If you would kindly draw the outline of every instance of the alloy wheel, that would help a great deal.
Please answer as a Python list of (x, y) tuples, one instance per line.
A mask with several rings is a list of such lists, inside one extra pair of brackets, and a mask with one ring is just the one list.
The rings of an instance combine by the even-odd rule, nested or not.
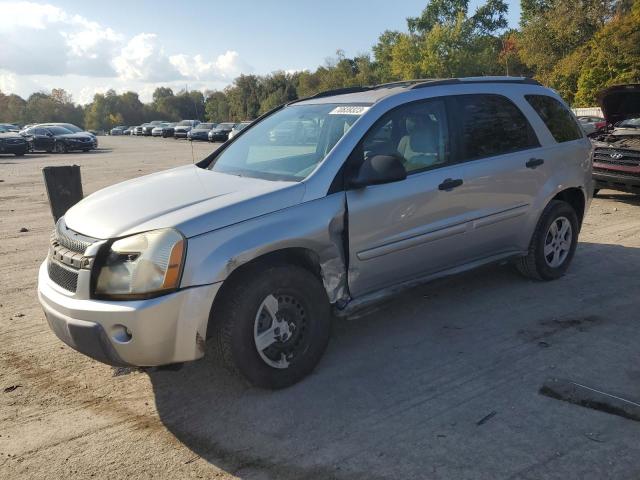
[(573, 241), (573, 233), (571, 223), (566, 217), (558, 217), (550, 225), (545, 237), (544, 248), (544, 257), (546, 262), (549, 267), (556, 268), (562, 265), (568, 257)]
[(287, 369), (302, 349), (307, 324), (306, 313), (301, 303), (294, 297), (290, 295), (278, 295), (270, 294), (261, 303), (256, 314), (254, 326), (254, 342), (259, 355), (266, 364), (274, 368)]

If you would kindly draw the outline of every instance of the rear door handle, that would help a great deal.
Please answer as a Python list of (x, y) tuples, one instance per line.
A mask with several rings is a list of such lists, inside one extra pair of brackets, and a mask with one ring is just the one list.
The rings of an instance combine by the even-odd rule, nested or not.
[(544, 160), (539, 158), (531, 158), (525, 164), (527, 168), (535, 169), (535, 168), (544, 164)]
[(438, 186), (439, 190), (444, 191), (449, 191), (463, 184), (463, 180), (461, 179), (453, 179), (449, 178), (445, 180)]

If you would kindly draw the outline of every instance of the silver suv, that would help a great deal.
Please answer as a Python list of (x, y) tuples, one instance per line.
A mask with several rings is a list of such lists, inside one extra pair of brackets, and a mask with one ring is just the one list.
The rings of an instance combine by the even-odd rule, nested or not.
[(327, 346), (332, 316), (345, 316), (412, 285), (493, 262), (511, 260), (525, 276), (550, 281), (564, 275), (574, 254), (583, 217), (592, 197), (590, 146), (576, 120), (557, 94), (529, 79), (496, 77), (407, 82), (326, 92), (287, 105), (260, 118), (197, 165), (188, 165), (121, 183), (90, 195), (68, 211), (55, 228), (48, 257), (40, 269), (38, 293), (51, 329), (68, 345), (98, 360), (114, 365), (156, 366), (198, 359), (205, 354), (205, 340), (211, 338), (217, 359), (258, 386), (281, 389), (298, 381), (313, 370)]

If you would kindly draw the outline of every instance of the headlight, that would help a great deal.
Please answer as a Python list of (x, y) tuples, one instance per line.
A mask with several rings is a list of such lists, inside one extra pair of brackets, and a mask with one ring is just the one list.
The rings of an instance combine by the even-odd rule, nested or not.
[(136, 298), (160, 295), (177, 289), (180, 281), (186, 248), (186, 241), (182, 235), (174, 229), (162, 229), (138, 234), (115, 241), (111, 246), (104, 259), (98, 274), (95, 290), (96, 296), (122, 297)]

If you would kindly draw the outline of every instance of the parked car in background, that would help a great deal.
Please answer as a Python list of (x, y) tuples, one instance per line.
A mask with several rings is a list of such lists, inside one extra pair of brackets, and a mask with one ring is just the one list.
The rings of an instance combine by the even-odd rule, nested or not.
[(215, 123), (201, 123), (192, 129), (187, 133), (187, 137), (189, 140), (193, 140), (208, 141), (208, 135), (211, 130), (218, 125)]
[(142, 135), (147, 136), (151, 136), (152, 134), (153, 129), (158, 126), (167, 124), (170, 122), (161, 121), (157, 120), (147, 123), (142, 129)]
[(234, 123), (220, 123), (213, 129), (208, 133), (208, 140), (211, 142), (223, 142), (227, 141), (230, 133), (236, 124)]
[(157, 125), (152, 129), (151, 134), (154, 137), (166, 137), (167, 135), (166, 133), (170, 128), (172, 132), (174, 125), (175, 127), (175, 123), (168, 122), (164, 122), (158, 125)]
[(142, 136), (143, 134), (143, 129), (150, 124), (146, 123), (144, 123), (140, 125), (133, 128), (132, 134), (136, 136)]
[(116, 126), (110, 130), (110, 135), (114, 136), (123, 135), (124, 133), (128, 128), (127, 126)]
[(317, 136), (319, 131), (318, 126), (313, 120), (306, 120), (301, 122), (284, 122), (269, 132), (269, 139), (272, 143), (276, 143), (284, 141), (301, 145), (317, 141)]
[(0, 154), (12, 154), (16, 156), (21, 156), (28, 152), (29, 146), (27, 139), (14, 131), (4, 127), (5, 126), (0, 125)]
[(598, 95), (600, 105), (606, 120), (607, 126), (604, 132), (592, 136), (593, 149), (593, 175), (595, 182), (595, 194), (599, 189), (606, 188), (640, 194), (640, 84), (610, 86)]
[[(494, 77), (409, 82), (328, 92), (290, 104), (264, 117), (235, 140), (199, 162), (117, 184), (90, 195), (69, 209), (52, 232), (49, 255), (39, 269), (38, 296), (53, 332), (71, 347), (103, 362), (119, 366), (152, 366), (196, 360), (206, 354), (205, 339), (212, 338), (217, 360), (259, 387), (282, 388), (300, 381), (317, 366), (329, 341), (333, 313), (343, 317), (417, 284), (492, 263), (512, 261), (524, 276), (541, 281), (557, 280), (568, 270), (576, 249), (581, 225), (591, 200), (592, 182), (589, 155), (591, 146), (568, 107), (555, 92), (527, 79)], [(287, 122), (295, 122), (303, 132), (311, 119), (320, 131), (309, 144), (291, 143), (285, 135), (270, 143), (270, 132)], [(567, 295), (560, 284), (554, 295)]]
[(76, 125), (68, 123), (53, 123), (49, 122), (47, 123), (37, 124), (37, 126), (45, 126), (43, 127), (56, 126), (61, 127), (66, 129), (73, 133), (84, 133), (91, 136), (93, 140), (93, 147), (95, 150), (98, 146), (98, 141), (96, 133), (84, 130)]
[(0, 133), (7, 132), (13, 132), (17, 133), (21, 130), (20, 129), (17, 125), (13, 124), (5, 123), (0, 123)]
[(606, 126), (606, 122), (604, 118), (592, 116), (578, 116), (578, 120), (581, 126), (587, 135), (593, 134), (595, 132)]
[(183, 120), (178, 122), (174, 128), (174, 138), (187, 138), (187, 133), (193, 128), (200, 124), (200, 121), (196, 120)]
[(55, 125), (37, 125), (22, 131), (21, 134), (29, 143), (30, 149), (34, 151), (41, 151), (61, 153), (77, 150), (88, 151), (94, 148), (94, 140), (90, 133), (84, 132), (73, 132), (63, 127)]
[(125, 135), (132, 135), (132, 134), (134, 127), (129, 127), (125, 129), (122, 134)]
[(229, 133), (228, 135), (228, 139), (232, 139), (234, 137), (240, 132), (252, 123), (251, 121), (244, 121), (235, 125)]

